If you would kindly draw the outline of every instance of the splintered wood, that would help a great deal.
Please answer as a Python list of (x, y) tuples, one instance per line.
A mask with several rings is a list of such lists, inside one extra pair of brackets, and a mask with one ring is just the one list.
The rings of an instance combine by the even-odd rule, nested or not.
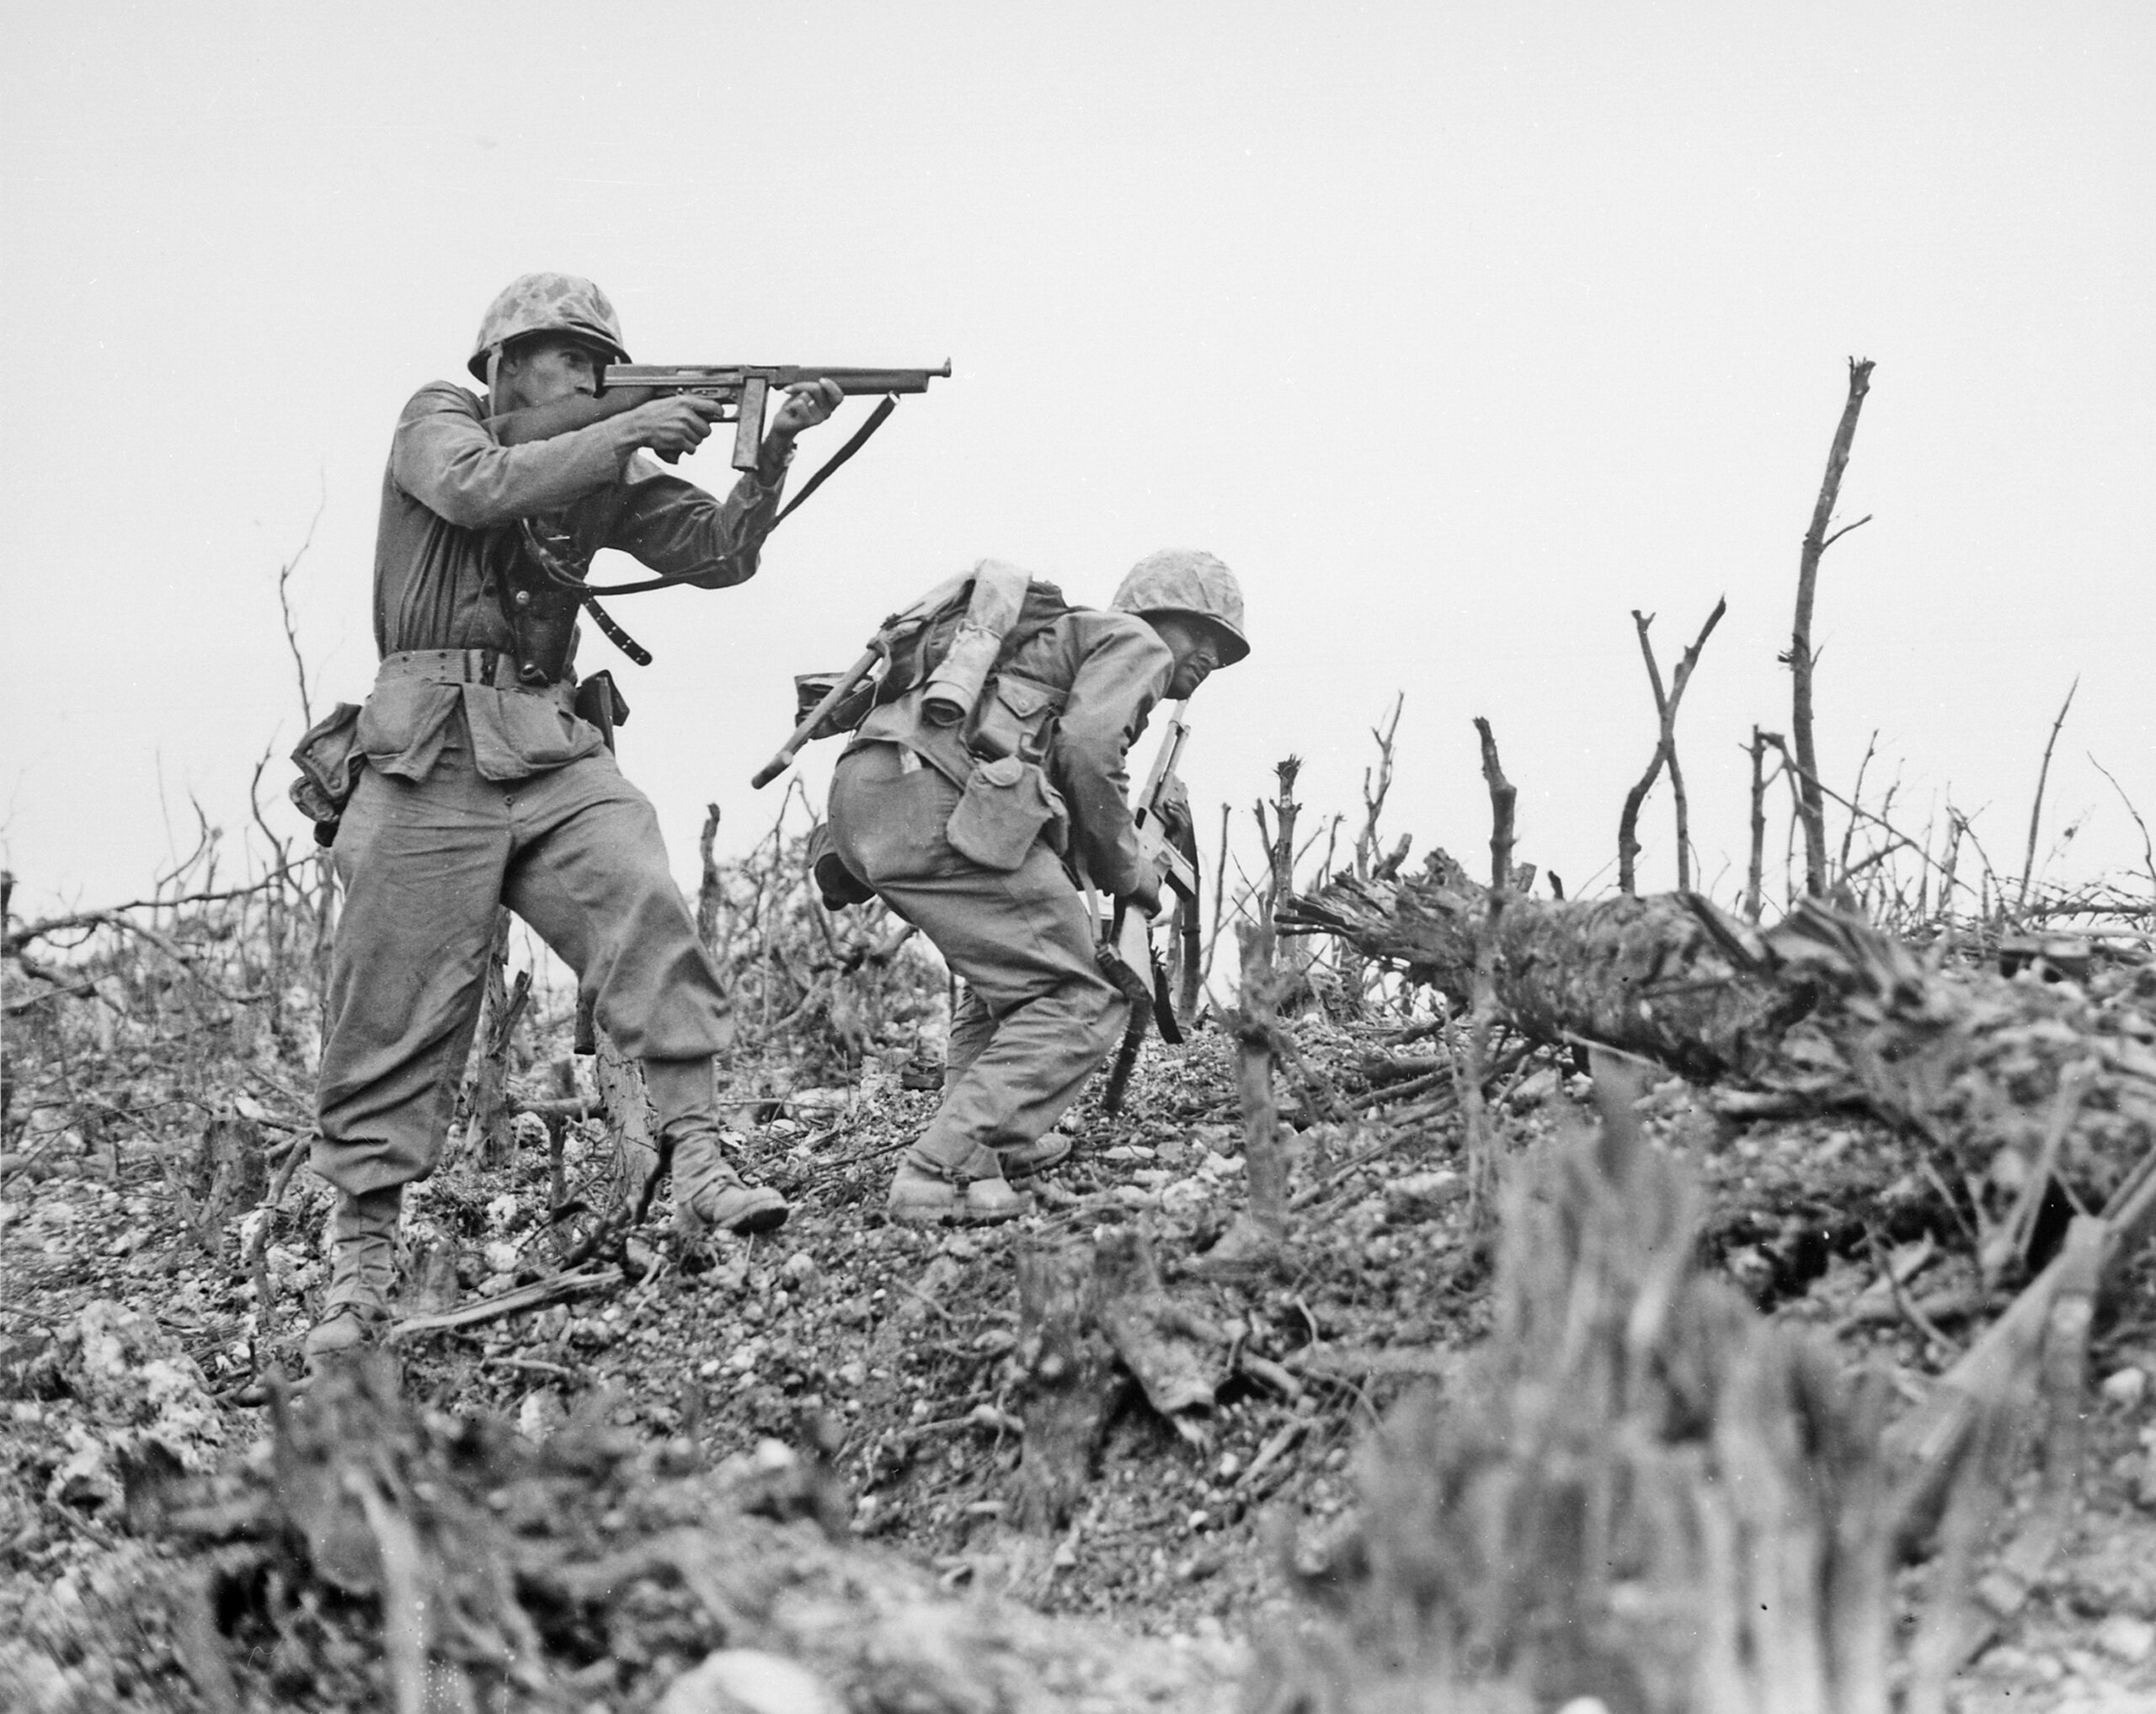
[(1875, 1395), (1845, 1386), (1830, 1353), (1762, 1319), (1725, 1287), (1694, 1271), (1694, 1196), (1680, 1168), (1641, 1135), (1628, 1083), (1604, 1065), (1602, 1129), (1529, 1160), (1507, 1193), (1492, 1343), (1456, 1386), (1412, 1397), (1389, 1418), (1366, 1462), (1363, 1517), (1315, 1577), (1336, 1615), (1268, 1648), (1273, 1706), (1350, 1708), (1438, 1706), (1547, 1708), (1583, 1695), (1630, 1714), (1886, 1714), (1892, 1530)]
[(1021, 1474), (1021, 1524), (1044, 1533), (1062, 1527), (1085, 1486), (1107, 1408), (1104, 1390), (1111, 1357), (1090, 1315), (1093, 1262), (1088, 1247), (1070, 1243), (1052, 1243), (1022, 1247), (1017, 1266), (1021, 1334), (1017, 1355), (1023, 1376), (1025, 1439)]
[(1025, 1444), (1020, 1472), (1020, 1520), (1025, 1528), (1043, 1533), (1062, 1528), (1087, 1482), (1104, 1428), (1123, 1389), (1134, 1381), (1148, 1402), (1187, 1442), (1203, 1445), (1215, 1395), (1229, 1377), (1231, 1338), (1197, 1308), (1176, 1298), (1165, 1286), (1148, 1243), (1135, 1227), (1106, 1231), (1094, 1242), (1063, 1239), (1022, 1247), (1017, 1259), (1020, 1333), (1016, 1354), (1021, 1370)]

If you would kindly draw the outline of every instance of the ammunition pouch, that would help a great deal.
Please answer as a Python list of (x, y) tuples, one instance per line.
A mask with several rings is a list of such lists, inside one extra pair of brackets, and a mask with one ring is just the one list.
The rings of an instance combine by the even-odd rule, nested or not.
[(1054, 724), (1068, 697), (1064, 691), (1015, 674), (1005, 673), (993, 677), (976, 705), (963, 736), (969, 750), (976, 756), (991, 758), (1009, 756), (1029, 763), (1045, 763), (1052, 746)]
[(581, 681), (576, 688), (572, 705), (573, 713), (598, 728), (610, 752), (615, 749), (614, 729), (626, 723), (630, 713), (629, 705), (616, 686), (611, 671), (602, 670)]
[(291, 802), (314, 824), (317, 843), (325, 846), (333, 843), (344, 810), (367, 762), (356, 739), (361, 707), (340, 701), (331, 713), (309, 729), (291, 756), (300, 773), (288, 790)]
[(1011, 754), (976, 761), (947, 825), (944, 836), (954, 852), (992, 872), (1009, 873), (1021, 868), (1036, 840), (1044, 838), (1059, 853), (1067, 840), (1069, 824), (1066, 805), (1038, 765)]

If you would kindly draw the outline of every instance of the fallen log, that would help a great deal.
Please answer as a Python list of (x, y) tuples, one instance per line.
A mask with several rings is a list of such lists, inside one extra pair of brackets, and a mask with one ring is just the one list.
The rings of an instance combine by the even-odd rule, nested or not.
[[(1654, 1059), (1686, 1074), (1708, 1079), (1744, 1069), (1812, 1002), (1809, 990), (1752, 980), (1679, 894), (1662, 894), (1581, 902), (1509, 898), (1495, 929), (1495, 995), (1505, 1022), (1527, 1035), (1553, 1044), (1577, 1037)], [(1438, 852), (1431, 875), (1390, 881), (1342, 876), (1315, 894), (1289, 900), (1278, 914), (1283, 932), (1335, 934), (1366, 958), (1390, 964), (1440, 991), (1462, 1012), (1473, 1005), (1477, 926), (1489, 916), (1486, 893)]]
[[(1821, 1105), (1856, 1103), (1926, 1139), (1947, 1178), (1977, 1181), (1979, 1209), (2027, 1241), (2036, 1204), (2054, 1180), (2087, 1209), (2104, 1201), (2156, 1145), (2156, 969), (2116, 966), (2080, 984), (1949, 964), (1937, 950), (1919, 951), (1817, 900), (1804, 900), (1780, 924), (1764, 932), (1689, 893), (1581, 902), (1509, 899), (1497, 928), (1495, 994), (1504, 1023), (1535, 1041), (1598, 1044), (1646, 1057), (1700, 1081), (1735, 1076)], [(1440, 852), (1424, 877), (1394, 881), (1342, 878), (1281, 910), (1287, 932), (1331, 933), (1465, 1005), (1472, 996), (1476, 926), (1486, 916), (1481, 890)]]

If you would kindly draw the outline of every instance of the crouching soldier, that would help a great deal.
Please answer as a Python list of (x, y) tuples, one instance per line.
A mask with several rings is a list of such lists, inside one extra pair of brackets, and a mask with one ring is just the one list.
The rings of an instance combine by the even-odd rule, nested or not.
[(912, 653), (895, 651), (875, 702), (837, 766), (830, 798), (829, 840), (847, 872), (928, 937), (966, 985), (947, 1047), (944, 1100), (933, 1121), (902, 1157), (887, 1201), (896, 1220), (998, 1221), (1026, 1211), (1031, 1202), (1010, 1183), (1055, 1165), (1070, 1145), (1049, 1129), (1123, 1034), (1129, 1002), (1095, 961), (1095, 924), (1080, 889), (1084, 884), (1155, 914), (1161, 879), (1142, 854), (1128, 801), (1125, 757), (1157, 700), (1188, 697), (1213, 670), (1246, 655), (1241, 592), (1228, 567), (1207, 553), (1174, 549), (1148, 556), (1127, 575), (1107, 611), (1067, 607), (1054, 588), (990, 560), (972, 574), (963, 612), (921, 629)]
[(829, 383), (792, 390), (763, 443), (761, 462), (722, 500), (664, 471), (642, 450), (680, 455), (707, 438), (719, 408), (693, 398), (664, 398), (552, 437), (504, 446), (488, 419), (595, 391), (597, 365), (627, 360), (613, 307), (589, 280), (543, 273), (514, 281), (488, 311), (468, 365), (488, 398), (446, 382), (424, 386), (403, 408), (385, 475), (372, 594), (380, 671), (365, 707), (326, 722), (302, 745), (302, 769), (350, 790), (334, 832), (334, 859), (346, 894), (329, 975), (312, 1167), (337, 1188), (328, 1306), (306, 1341), (310, 1362), (365, 1342), (386, 1318), (403, 1188), (434, 1170), (476, 1024), (496, 907), (515, 910), (573, 969), (622, 1052), (641, 1060), (672, 1166), (676, 1211), (690, 1222), (753, 1231), (782, 1224), (789, 1210), (776, 1191), (746, 1185), (720, 1151), (712, 1061), (731, 1037), (728, 1001), (672, 877), (652, 805), (618, 771), (609, 743), (616, 707), (610, 680), (593, 680), (581, 697), (573, 665), (577, 597), (534, 571), (550, 543), (623, 548), (653, 569), (718, 589), (754, 575), (798, 432), (826, 418), (841, 397)]

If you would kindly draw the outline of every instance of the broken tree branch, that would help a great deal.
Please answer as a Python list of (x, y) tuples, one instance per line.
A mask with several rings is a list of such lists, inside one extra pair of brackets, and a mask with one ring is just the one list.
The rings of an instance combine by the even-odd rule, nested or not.
[(2025, 862), (2016, 899), (2017, 914), (2025, 907), (2033, 871), (2043, 800), (2049, 769), (2056, 742), (2078, 688), (2079, 678), (2077, 675), (2055, 719), (2046, 744), (2031, 809)]
[[(1299, 758), (1291, 756), (1276, 766), (1279, 793), (1275, 807), (1277, 820), (1269, 855), (1270, 878), (1265, 905), (1267, 916), (1277, 903), (1292, 895), (1295, 853), (1294, 830), (1299, 807), (1293, 793), (1299, 770)], [(1260, 820), (1262, 827), (1264, 820), (1261, 808)]]
[(1641, 848), (1636, 835), (1636, 821), (1644, 800), (1666, 766), (1670, 774), (1676, 821), (1678, 884), (1680, 890), (1689, 887), (1689, 807), (1674, 742), (1674, 729), (1678, 707), (1704, 645), (1726, 611), (1726, 600), (1720, 599), (1693, 644), (1682, 655), (1666, 693), (1648, 633), (1654, 617), (1633, 610), (1633, 617), (1655, 704), (1658, 730), (1657, 745), (1647, 770), (1627, 795), (1621, 814), (1618, 835), (1619, 890), (1628, 894), (1636, 892), (1636, 860)]
[(1765, 816), (1764, 799), (1768, 782), (1764, 773), (1764, 754), (1770, 740), (1779, 747), (1780, 740), (1777, 735), (1766, 734), (1755, 724), (1749, 751), (1751, 761), (1750, 814), (1751, 838), (1747, 884), (1743, 908), (1747, 920), (1757, 923), (1761, 916)]
[(1806, 891), (1812, 897), (1823, 896), (1826, 891), (1825, 825), (1814, 734), (1812, 621), (1818, 567), (1825, 548), (1847, 530), (1828, 533), (1874, 365), (1870, 360), (1850, 359), (1848, 397), (1832, 446), (1811, 526), (1803, 539), (1791, 647), (1787, 659), (1793, 677), (1792, 737), (1799, 765), (1801, 819), (1805, 837)]
[(1472, 1007), (1466, 1038), (1460, 1099), (1465, 1124), (1469, 1172), (1469, 1223), (1471, 1230), (1482, 1231), (1495, 1216), (1500, 1145), (1483, 1094), (1491, 1028), (1499, 1013), (1496, 976), (1498, 940), (1511, 882), (1517, 789), (1504, 775), (1491, 724), (1478, 716), (1474, 722), (1480, 740), (1482, 770), (1491, 798), (1492, 816), (1491, 884), (1486, 894), (1485, 911), (1476, 930)]

